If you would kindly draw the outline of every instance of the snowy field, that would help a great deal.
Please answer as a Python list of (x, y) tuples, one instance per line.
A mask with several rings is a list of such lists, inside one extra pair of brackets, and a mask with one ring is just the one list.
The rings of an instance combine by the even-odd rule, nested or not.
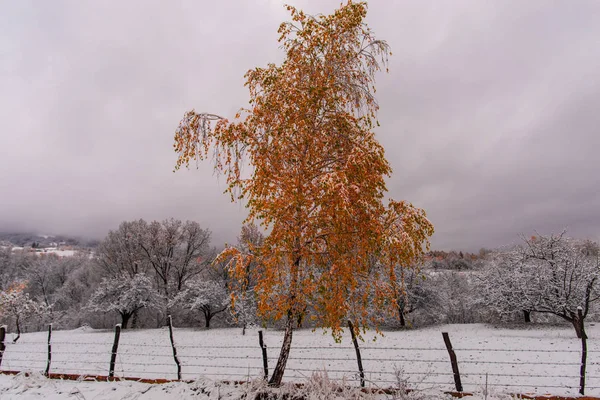
[[(408, 331), (389, 332), (373, 341), (374, 334), (369, 333), (360, 344), (367, 383), (370, 387), (396, 387), (396, 371), (402, 370), (409, 387), (440, 392), (454, 389), (452, 370), (441, 332), (448, 331), (457, 355), (464, 391), (483, 393), (487, 374), (488, 390), (497, 393), (526, 393), (572, 395), (578, 394), (580, 351), (581, 343), (571, 327), (534, 327), (527, 329), (499, 329), (479, 324), (466, 325), (447, 325)], [(174, 329), (175, 341), (182, 365), (183, 380), (245, 380), (257, 378), (262, 375), (262, 361), (257, 331), (251, 330), (243, 337), (240, 329), (216, 329), (212, 330)], [(321, 331), (301, 330), (294, 333), (292, 350), (284, 381), (303, 381), (315, 370), (324, 370), (334, 379), (344, 378), (357, 385), (357, 366), (354, 349), (348, 336), (339, 344)], [(107, 376), (114, 331), (81, 328), (70, 331), (54, 331), (52, 337), (52, 362), (50, 372)], [(176, 369), (169, 340), (168, 329), (122, 331), (115, 372), (115, 376), (176, 379)], [(12, 344), (8, 334), (6, 348), (0, 369), (38, 372), (46, 369), (47, 332), (24, 334), (17, 344)], [(587, 326), (588, 344), (587, 394), (600, 396), (600, 326)], [(266, 330), (264, 336), (268, 351), (270, 373), (275, 364), (283, 332)], [(0, 388), (11, 387), (27, 378), (0, 376)], [(100, 385), (124, 385), (131, 388), (143, 384), (135, 382), (94, 384)]]

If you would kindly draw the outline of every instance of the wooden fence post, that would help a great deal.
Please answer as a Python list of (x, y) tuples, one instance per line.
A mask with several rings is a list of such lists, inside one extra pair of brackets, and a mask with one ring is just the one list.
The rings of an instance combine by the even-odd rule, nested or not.
[(112, 349), (111, 356), (109, 371), (109, 378), (113, 378), (114, 376), (114, 372), (117, 353), (121, 329), (121, 324), (117, 324), (116, 326), (115, 324), (115, 332), (114, 341)]
[(358, 366), (360, 377), (360, 383), (361, 387), (365, 387), (364, 371), (363, 369), (362, 360), (358, 343), (354, 330), (354, 326), (350, 320), (348, 320), (348, 325), (351, 335), (355, 350), (357, 359)]
[(53, 324), (49, 324), (48, 327), (48, 341), (47, 346), (48, 344), (47, 364), (45, 372), (45, 376), (48, 377), (51, 364), (51, 358), (52, 350), (51, 345), (52, 325)]
[(170, 338), (174, 360), (177, 366), (177, 379), (181, 381), (181, 367), (179, 359), (177, 355), (177, 351), (174, 343), (173, 330), (172, 323), (172, 319), (171, 315), (168, 315), (168, 323)]
[(457, 392), (462, 392), (463, 390), (457, 360), (456, 355), (452, 347), (449, 336), (447, 332), (442, 332), (443, 338), (450, 357), (451, 363), (452, 368), (454, 377), (455, 385)]
[(268, 381), (268, 364), (267, 351), (267, 347), (264, 342), (263, 337), (263, 331), (259, 329), (259, 344), (261, 348), (262, 354), (263, 363), (264, 375), (264, 379)]
[(579, 393), (584, 396), (585, 386), (586, 365), (587, 359), (587, 335), (584, 328), (584, 321), (582, 313), (582, 307), (578, 307), (578, 317), (580, 326), (581, 334), (582, 353), (581, 354), (580, 379), (580, 388)]
[(6, 325), (2, 325), (1, 327), (0, 325), (0, 366), (1, 366), (3, 355), (3, 354), (5, 350), (5, 343), (6, 329)]

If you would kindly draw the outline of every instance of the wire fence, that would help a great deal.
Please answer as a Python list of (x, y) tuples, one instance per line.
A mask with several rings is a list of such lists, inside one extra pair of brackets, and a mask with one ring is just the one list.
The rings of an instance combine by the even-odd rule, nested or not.
[[(438, 388), (443, 390), (475, 392), (495, 388), (510, 391), (557, 394), (575, 394), (581, 391), (581, 350), (563, 349), (460, 347), (445, 346), (441, 336), (439, 347), (381, 346), (366, 344), (357, 349), (352, 346), (292, 346), (285, 373), (285, 381), (300, 381), (317, 372), (325, 373), (332, 378), (346, 381), (350, 384), (382, 388), (410, 388), (417, 389)], [(117, 334), (114, 341), (24, 340), (15, 344), (2, 340), (0, 347), (0, 371), (39, 371), (47, 373), (95, 375), (121, 377), (155, 378), (193, 380), (201, 377), (226, 380), (246, 381), (267, 376), (275, 365), (279, 354), (280, 338), (266, 338), (262, 346), (256, 341), (255, 345), (240, 345), (233, 343), (225, 345), (177, 343), (177, 334), (172, 344), (166, 336), (164, 343), (142, 343), (135, 341), (119, 340)], [(589, 358), (584, 376), (586, 394), (600, 394), (600, 350), (586, 350)], [(361, 359), (362, 374), (358, 366), (357, 357)], [(175, 361), (173, 348), (178, 356)]]

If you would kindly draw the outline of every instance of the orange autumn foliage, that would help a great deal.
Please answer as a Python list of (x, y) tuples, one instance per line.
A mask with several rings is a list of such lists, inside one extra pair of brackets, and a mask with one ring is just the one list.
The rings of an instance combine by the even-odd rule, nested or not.
[[(292, 320), (311, 306), (317, 325), (331, 328), (335, 336), (340, 333), (346, 318), (352, 318), (357, 326), (367, 326), (376, 323), (367, 311), (369, 306), (395, 309), (392, 291), (399, 283), (394, 271), (394, 265), (412, 265), (428, 249), (433, 227), (422, 210), (404, 201), (385, 200), (386, 188), (385, 179), (393, 172), (372, 130), (377, 126), (374, 78), (376, 72), (387, 66), (389, 48), (385, 41), (377, 40), (363, 21), (367, 11), (366, 3), (349, 1), (331, 15), (309, 16), (288, 5), (293, 22), (281, 24), (279, 40), (287, 56), (282, 64), (252, 69), (245, 76), (250, 95), (249, 108), (241, 110), (233, 122), (209, 113), (186, 112), (176, 132), (174, 148), (179, 154), (176, 169), (212, 155), (217, 171), (225, 175), (232, 200), (246, 198), (249, 213), (246, 221), (258, 220), (268, 233), (260, 247), (253, 246), (248, 254), (230, 246), (216, 261), (230, 260), (230, 273), (244, 283), (248, 272), (253, 274), (259, 312), (263, 317)], [(246, 161), (252, 166), (248, 177), (241, 173)], [(248, 270), (250, 261), (256, 261), (256, 267)]]

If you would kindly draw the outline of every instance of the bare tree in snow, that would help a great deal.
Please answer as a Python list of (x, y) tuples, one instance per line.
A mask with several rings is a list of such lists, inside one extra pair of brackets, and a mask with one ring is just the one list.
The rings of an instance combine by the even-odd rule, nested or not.
[(174, 219), (169, 219), (161, 222), (154, 221), (147, 226), (143, 233), (139, 242), (144, 259), (154, 270), (157, 282), (164, 299), (164, 312), (165, 316), (169, 314), (169, 301), (183, 289), (186, 282), (201, 273), (211, 262), (214, 257), (214, 252), (210, 247), (210, 230), (202, 229), (197, 222), (189, 221), (184, 222)]
[(147, 223), (143, 220), (125, 221), (120, 224), (117, 230), (114, 231), (110, 230), (105, 239), (101, 242), (96, 251), (96, 260), (106, 276), (113, 277), (119, 277), (126, 276), (132, 278), (139, 273), (143, 273), (147, 272), (147, 266), (143, 261), (142, 251), (140, 245), (140, 241), (143, 234), (147, 228)]

